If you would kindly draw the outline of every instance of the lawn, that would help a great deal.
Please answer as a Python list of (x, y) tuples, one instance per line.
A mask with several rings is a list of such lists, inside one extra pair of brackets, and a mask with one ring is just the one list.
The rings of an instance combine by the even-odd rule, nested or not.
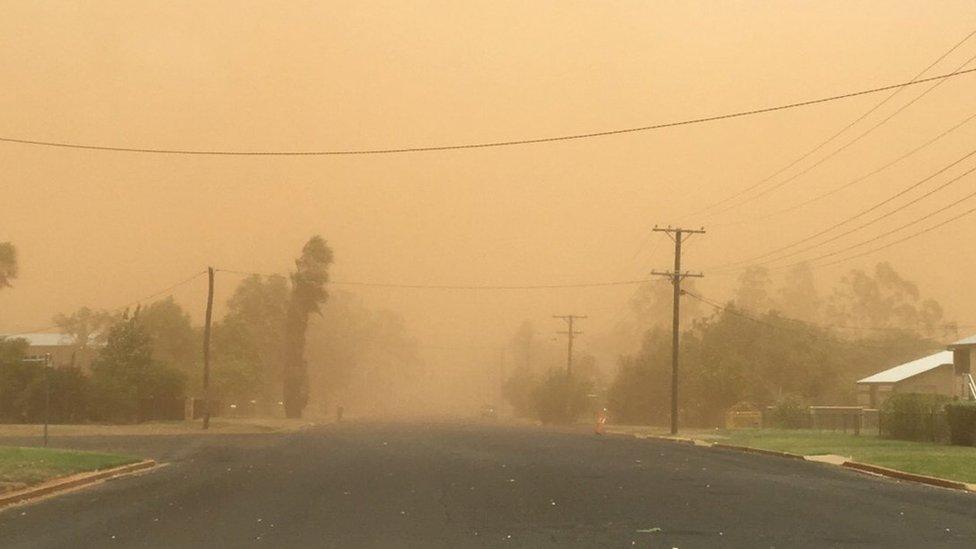
[(141, 459), (131, 456), (39, 448), (9, 447), (0, 447), (0, 493), (6, 489), (14, 489), (39, 483), (54, 478), (87, 471), (101, 470), (139, 461)]
[(721, 438), (728, 444), (788, 452), (805, 455), (834, 454), (850, 458), (855, 461), (872, 464), (899, 470), (976, 484), (976, 447), (964, 447), (927, 443), (883, 439), (871, 434), (854, 435), (837, 432), (803, 430), (741, 429), (715, 432), (710, 438), (714, 440)]

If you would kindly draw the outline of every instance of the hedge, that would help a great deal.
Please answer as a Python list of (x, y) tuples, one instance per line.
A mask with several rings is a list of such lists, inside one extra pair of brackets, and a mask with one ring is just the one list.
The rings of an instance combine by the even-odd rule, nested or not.
[(921, 441), (939, 441), (945, 439), (947, 429), (943, 410), (945, 405), (949, 400), (947, 396), (932, 394), (903, 393), (895, 394), (888, 398), (882, 406), (879, 414), (880, 430), (883, 437), (895, 439)]
[(946, 411), (947, 419), (950, 431), (950, 441), (953, 445), (970, 446), (976, 445), (976, 402), (954, 402), (946, 405)]

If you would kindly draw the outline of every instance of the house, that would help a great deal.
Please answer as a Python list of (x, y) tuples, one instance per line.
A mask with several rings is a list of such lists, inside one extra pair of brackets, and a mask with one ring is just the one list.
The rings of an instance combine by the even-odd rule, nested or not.
[(89, 367), (94, 354), (93, 350), (89, 347), (81, 348), (76, 343), (76, 338), (70, 335), (55, 333), (27, 333), (23, 334), (6, 335), (0, 334), (0, 339), (25, 339), (28, 343), (28, 348), (25, 355), (26, 359), (42, 360), (49, 354), (51, 358), (51, 362), (54, 367), (64, 367), (73, 366), (85, 369)]
[(972, 355), (976, 347), (976, 336), (972, 336), (948, 345), (946, 350), (896, 366), (860, 380), (856, 382), (858, 404), (870, 408), (879, 408), (892, 393), (920, 393), (945, 395), (951, 398), (976, 399), (976, 384), (974, 384), (970, 366)]

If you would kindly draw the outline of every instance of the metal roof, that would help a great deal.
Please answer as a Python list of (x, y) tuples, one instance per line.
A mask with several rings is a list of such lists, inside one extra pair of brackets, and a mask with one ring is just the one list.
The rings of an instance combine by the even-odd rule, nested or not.
[(27, 333), (23, 334), (18, 334), (8, 335), (0, 334), (0, 339), (26, 339), (31, 347), (38, 347), (70, 346), (75, 344), (75, 337), (67, 334), (51, 333)]
[(896, 366), (860, 380), (856, 383), (896, 383), (923, 373), (927, 372), (944, 365), (953, 364), (953, 351), (940, 351), (940, 352), (909, 362)]
[(958, 346), (976, 346), (976, 334), (952, 343), (948, 345), (948, 348), (951, 349)]

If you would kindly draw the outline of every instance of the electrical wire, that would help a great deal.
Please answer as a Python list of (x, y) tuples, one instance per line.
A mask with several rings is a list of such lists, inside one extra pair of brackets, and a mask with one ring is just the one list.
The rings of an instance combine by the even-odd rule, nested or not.
[(844, 190), (873, 176), (887, 169), (935, 143), (976, 118), (975, 112), (964, 119), (918, 146), (912, 149), (883, 165), (873, 170), (855, 178), (839, 186), (835, 187), (802, 202), (793, 205), (767, 214), (733, 222), (712, 224), (712, 227), (724, 227), (741, 225), (765, 220), (798, 210)]
[(97, 145), (8, 137), (0, 137), (0, 142), (37, 146), (111, 152), (204, 156), (340, 156), (412, 153), (446, 151), (517, 146), (587, 139), (642, 132), (743, 117), (830, 102), (951, 78), (976, 72), (975, 68), (952, 72), (926, 78), (831, 96), (774, 106), (672, 122), (594, 132), (547, 137), (488, 142), (447, 145), (372, 149), (327, 150), (317, 151), (256, 151), (147, 148)]
[[(135, 305), (140, 304), (169, 293), (178, 288), (186, 284), (207, 273), (208, 271), (204, 270), (194, 274), (187, 278), (158, 291), (107, 311), (110, 314), (112, 314), (123, 311)], [(12, 334), (4, 334), (2, 338), (11, 338), (33, 333), (39, 333), (55, 329), (61, 327), (56, 324)]]
[[(698, 216), (716, 207), (733, 200), (771, 180), (782, 173), (788, 170), (815, 153), (881, 107), (906, 88), (902, 87), (897, 89), (865, 112), (826, 139), (781, 168), (753, 184), (717, 202), (707, 205), (703, 208), (690, 213), (684, 217)], [(975, 29), (914, 76), (910, 81), (915, 81), (976, 34)]]
[(747, 263), (751, 265), (762, 265), (797, 255), (797, 254), (819, 247), (864, 228), (878, 221), (906, 208), (954, 183), (971, 172), (976, 168), (971, 169), (915, 199), (892, 210), (870, 222), (826, 240), (765, 261), (757, 261), (777, 254), (818, 238), (863, 216), (895, 200), (947, 171), (976, 154), (976, 148), (961, 157), (899, 191), (893, 195), (831, 225), (817, 232), (790, 243), (745, 260), (741, 260), (714, 267), (713, 270)]
[[(531, 290), (554, 289), (573, 289), (617, 286), (638, 285), (649, 281), (652, 279), (635, 279), (604, 282), (557, 284), (500, 285), (456, 285), (434, 284), (404, 284), (349, 281), (327, 281), (327, 285), (399, 289), (462, 290)], [(265, 273), (223, 269), (217, 269), (217, 271), (248, 276), (256, 275), (261, 276), (284, 276), (279, 273)]]
[[(939, 80), (916, 97), (847, 142), (798, 172), (766, 189), (762, 189), (757, 193), (725, 208), (710, 213), (709, 216), (718, 215), (749, 203), (777, 190), (803, 176), (858, 142), (889, 121), (945, 82), (945, 80)], [(976, 54), (961, 64), (957, 70), (966, 66), (976, 59)]]
[[(931, 218), (965, 201), (976, 197), (976, 191), (967, 195), (940, 208), (893, 229), (871, 238), (841, 249), (830, 252), (807, 260), (797, 262), (785, 266), (792, 267), (810, 261), (817, 261), (844, 253), (879, 240)], [(895, 244), (912, 239), (972, 213), (975, 208), (961, 214), (918, 233), (873, 250), (872, 252), (887, 248)], [(857, 255), (830, 263), (835, 264), (861, 256)], [(976, 170), (975, 168), (966, 174)]]

